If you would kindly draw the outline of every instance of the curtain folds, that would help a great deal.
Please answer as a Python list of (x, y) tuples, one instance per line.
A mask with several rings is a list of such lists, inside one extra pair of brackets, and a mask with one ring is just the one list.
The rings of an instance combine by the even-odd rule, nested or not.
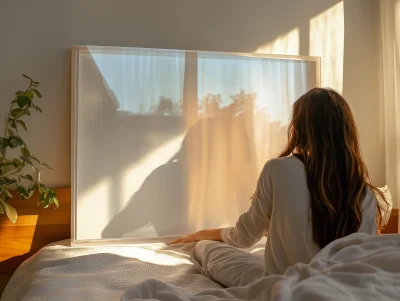
[(393, 206), (398, 208), (400, 204), (399, 200), (400, 192), (400, 0), (381, 0), (381, 17), (382, 53), (383, 91), (385, 122), (385, 144), (386, 166), (386, 181), (392, 193), (392, 197), (394, 202)]

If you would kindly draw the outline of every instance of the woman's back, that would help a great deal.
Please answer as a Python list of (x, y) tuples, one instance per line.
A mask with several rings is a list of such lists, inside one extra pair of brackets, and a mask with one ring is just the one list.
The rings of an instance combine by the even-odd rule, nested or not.
[[(294, 156), (290, 156), (271, 160), (266, 165), (259, 181), (259, 185), (265, 185), (265, 192), (269, 191), (272, 195), (263, 200), (259, 199), (260, 202), (272, 202), (272, 204), (263, 203), (262, 206), (272, 208), (265, 255), (266, 273), (271, 274), (281, 274), (290, 266), (298, 262), (308, 263), (312, 258), (320, 249), (317, 244), (313, 241), (312, 234), (310, 195), (307, 184), (307, 177), (304, 165), (301, 160)], [(376, 199), (371, 190), (367, 188), (367, 192), (362, 202), (362, 221), (358, 232), (372, 234), (376, 234)]]
[(278, 158), (268, 162), (261, 173), (249, 210), (240, 216), (235, 227), (218, 230), (191, 235), (177, 241), (191, 241), (191, 236), (198, 240), (207, 239), (222, 240), (231, 245), (245, 248), (251, 246), (268, 232), (268, 237), (265, 256), (266, 274), (282, 274), (290, 266), (299, 262), (308, 263), (317, 252), (333, 241), (356, 232), (375, 234), (383, 227), (382, 215), (389, 207), (377, 202), (374, 192), (378, 194), (384, 199), (382, 192), (371, 184), (366, 166), (362, 159), (354, 117), (345, 99), (338, 93), (329, 89), (314, 88), (299, 98), (293, 105), (292, 119), (288, 129), (288, 143)]

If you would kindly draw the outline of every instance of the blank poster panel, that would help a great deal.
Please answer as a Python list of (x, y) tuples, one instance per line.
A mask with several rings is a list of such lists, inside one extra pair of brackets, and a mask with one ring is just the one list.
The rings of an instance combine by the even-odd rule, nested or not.
[(73, 114), (72, 120), (73, 170), (72, 230), (73, 243), (91, 243), (161, 241), (203, 229), (233, 226), (239, 216), (249, 208), (259, 174), (266, 161), (278, 155), (287, 141), (287, 130), (293, 103), (303, 94), (319, 84), (319, 58), (295, 57), (151, 49), (79, 46), (73, 48), (72, 82)]

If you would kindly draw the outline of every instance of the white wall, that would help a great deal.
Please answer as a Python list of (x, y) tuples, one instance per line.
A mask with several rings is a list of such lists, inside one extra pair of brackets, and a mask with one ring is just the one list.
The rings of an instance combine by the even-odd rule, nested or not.
[[(55, 168), (55, 172), (48, 172), (43, 178), (51, 186), (70, 186), (70, 66), (69, 47), (79, 44), (121, 46), (251, 52), (296, 28), (299, 39), (294, 45), (299, 55), (309, 55), (310, 33), (310, 20), (341, 1), (335, 0), (304, 0), (300, 1), (280, 0), (217, 0), (190, 1), (184, 0), (36, 0), (1, 0), (0, 5), (0, 89), (1, 93), (0, 112), (5, 113), (15, 91), (24, 87), (25, 83), (20, 74), (25, 73), (42, 83), (41, 90), (44, 97), (41, 101), (43, 115), (36, 114), (27, 121), (29, 135), (26, 139), (35, 154)], [(379, 3), (375, 0), (344, 0), (344, 51), (343, 74), (339, 74), (339, 80), (343, 79), (343, 92), (353, 108), (359, 128), (364, 156), (375, 184), (382, 185), (385, 181), (383, 123), (383, 111), (379, 101), (378, 76), (378, 57)], [(332, 50), (329, 61), (340, 65), (341, 55)], [(274, 52), (287, 52), (284, 48), (280, 51), (278, 45)], [(333, 37), (331, 33), (326, 32), (328, 40)], [(329, 50), (330, 44), (325, 45)]]

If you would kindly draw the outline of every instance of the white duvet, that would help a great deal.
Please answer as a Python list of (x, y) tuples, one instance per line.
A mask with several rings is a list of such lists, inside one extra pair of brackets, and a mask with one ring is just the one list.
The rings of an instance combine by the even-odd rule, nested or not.
[(106, 301), (118, 300), (129, 301), (146, 299), (151, 300), (175, 301), (238, 300), (294, 300), (400, 300), (400, 235), (371, 236), (363, 234), (353, 234), (348, 237), (335, 241), (322, 250), (309, 264), (298, 264), (288, 269), (285, 275), (262, 277), (263, 265), (262, 249), (252, 248), (253, 254), (248, 254), (220, 243), (204, 242), (182, 246), (165, 247), (161, 244), (134, 246), (91, 247), (69, 248), (66, 242), (57, 243), (44, 248), (36, 255), (27, 261), (17, 270), (4, 291), (1, 301), (38, 300), (86, 300)]
[[(193, 257), (194, 244), (167, 246), (163, 244), (130, 245), (83, 247), (70, 247), (69, 240), (57, 242), (45, 247), (21, 265), (14, 274), (1, 297), (1, 301), (31, 301), (41, 300), (62, 301), (66, 300), (107, 301), (120, 300), (126, 290), (148, 279), (156, 279), (182, 287), (192, 292), (199, 292), (212, 288), (220, 288), (220, 285), (201, 274), (201, 266)], [(258, 245), (253, 247), (252, 250), (261, 249), (265, 244), (265, 240)]]
[[(216, 243), (207, 243), (199, 244), (200, 251), (196, 252), (197, 256), (205, 258), (209, 254), (208, 259), (203, 262), (203, 270), (211, 277), (241, 286), (227, 289), (211, 289), (197, 294), (156, 280), (148, 280), (133, 287), (124, 294), (122, 301), (147, 300), (180, 301), (233, 300), (240, 301), (249, 300), (258, 301), (272, 300), (277, 301), (316, 300), (320, 301), (331, 300), (377, 300), (400, 300), (400, 235), (393, 235), (371, 236), (364, 234), (354, 234), (347, 237), (333, 242), (322, 250), (309, 264), (298, 264), (289, 268), (283, 276), (269, 276), (256, 279), (249, 279), (245, 276), (240, 277), (244, 270), (236, 273), (234, 269), (235, 261), (233, 257), (224, 257), (225, 247)], [(217, 248), (211, 257), (209, 252), (210, 247)], [(246, 259), (239, 253), (239, 263)], [(251, 270), (246, 274), (253, 276)], [(223, 268), (230, 268), (229, 273)], [(217, 257), (216, 261), (212, 257)], [(249, 265), (253, 264), (249, 260)]]
[(120, 300), (125, 291), (136, 284), (150, 278), (166, 281), (169, 283), (184, 287), (193, 292), (199, 292), (209, 288), (216, 288), (220, 286), (200, 273), (201, 267), (191, 256), (194, 244), (182, 246), (174, 246), (166, 248), (164, 244), (134, 245), (83, 247), (69, 247), (69, 241), (62, 241), (45, 247), (19, 267), (8, 284), (0, 301), (50, 300), (55, 301), (73, 300), (98, 301), (107, 301)]

